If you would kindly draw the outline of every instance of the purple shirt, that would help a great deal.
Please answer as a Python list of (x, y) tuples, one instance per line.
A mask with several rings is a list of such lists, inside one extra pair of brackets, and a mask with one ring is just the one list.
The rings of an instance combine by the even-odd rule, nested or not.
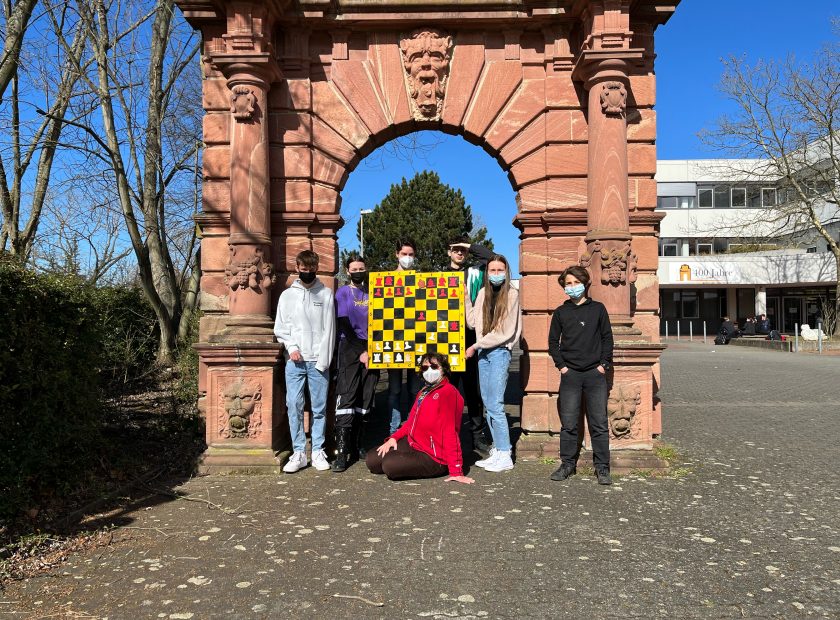
[(368, 339), (368, 301), (369, 295), (364, 291), (348, 285), (339, 287), (335, 296), (336, 303), (337, 317), (347, 317), (357, 337), (364, 340)]

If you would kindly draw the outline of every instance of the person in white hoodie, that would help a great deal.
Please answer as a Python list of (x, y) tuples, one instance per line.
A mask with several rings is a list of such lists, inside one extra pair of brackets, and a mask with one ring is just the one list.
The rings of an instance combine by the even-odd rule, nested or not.
[(310, 250), (304, 250), (295, 257), (298, 279), (280, 295), (274, 329), (278, 342), (284, 345), (287, 411), (294, 452), (282, 470), (287, 473), (295, 473), (309, 464), (306, 455), (306, 437), (303, 427), (304, 385), (308, 382), (312, 413), (311, 436), (312, 465), (319, 471), (330, 470), (330, 465), (324, 452), (326, 403), (329, 384), (329, 370), (335, 343), (335, 317), (333, 292), (317, 279), (319, 256)]

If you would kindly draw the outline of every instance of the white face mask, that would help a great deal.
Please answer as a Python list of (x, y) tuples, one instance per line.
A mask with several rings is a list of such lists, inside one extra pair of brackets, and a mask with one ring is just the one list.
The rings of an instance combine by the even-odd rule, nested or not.
[(441, 378), (442, 374), (440, 369), (435, 369), (430, 367), (423, 372), (423, 377), (426, 382), (430, 384), (437, 383)]
[(399, 256), (399, 263), (403, 269), (410, 269), (414, 264), (414, 260), (415, 260), (413, 256), (404, 256)]

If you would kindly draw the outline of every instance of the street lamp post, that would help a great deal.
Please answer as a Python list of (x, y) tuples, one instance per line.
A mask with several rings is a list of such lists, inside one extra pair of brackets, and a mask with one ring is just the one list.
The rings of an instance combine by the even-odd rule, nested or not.
[(364, 225), (363, 223), (364, 219), (364, 215), (367, 215), (373, 213), (373, 209), (362, 209), (360, 212), (360, 254), (361, 258), (364, 258)]

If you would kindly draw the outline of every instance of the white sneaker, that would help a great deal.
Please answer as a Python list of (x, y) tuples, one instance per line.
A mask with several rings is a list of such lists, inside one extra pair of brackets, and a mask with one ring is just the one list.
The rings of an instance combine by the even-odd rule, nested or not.
[(511, 451), (496, 451), (495, 460), (484, 467), (486, 472), (501, 472), (513, 469), (514, 465), (511, 458)]
[(307, 458), (305, 453), (295, 451), (284, 466), (282, 470), (286, 473), (294, 473), (307, 466), (308, 464)]
[(321, 471), (326, 471), (330, 469), (330, 465), (325, 454), (324, 450), (320, 450), (312, 453), (312, 464), (316, 470)]
[(481, 468), (486, 468), (490, 464), (496, 459), (497, 451), (495, 447), (491, 447), (487, 458), (480, 460), (475, 462), (474, 466)]

